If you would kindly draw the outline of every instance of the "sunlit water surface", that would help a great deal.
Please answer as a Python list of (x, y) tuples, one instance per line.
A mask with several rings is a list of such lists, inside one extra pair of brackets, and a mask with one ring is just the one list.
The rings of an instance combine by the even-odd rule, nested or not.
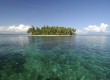
[(0, 80), (110, 80), (110, 36), (77, 36), (59, 37), (35, 37), (23, 35), (0, 35)]

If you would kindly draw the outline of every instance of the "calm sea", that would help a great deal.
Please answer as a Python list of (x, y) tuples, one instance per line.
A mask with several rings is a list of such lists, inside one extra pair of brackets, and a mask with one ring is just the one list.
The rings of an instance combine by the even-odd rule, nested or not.
[(23, 35), (0, 35), (0, 80), (110, 80), (110, 36), (77, 36), (59, 37), (39, 37)]

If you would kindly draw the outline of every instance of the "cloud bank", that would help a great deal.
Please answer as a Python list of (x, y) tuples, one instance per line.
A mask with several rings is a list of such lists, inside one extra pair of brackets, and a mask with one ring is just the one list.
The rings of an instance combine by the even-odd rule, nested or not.
[(17, 26), (13, 25), (14, 26), (0, 26), (0, 34), (26, 34), (27, 30), (31, 27), (30, 26), (21, 24)]
[(89, 25), (89, 26), (82, 29), (77, 30), (77, 34), (80, 35), (110, 35), (110, 29), (108, 24), (102, 23), (98, 26), (96, 25)]
[[(77, 32), (78, 35), (110, 35), (110, 26), (108, 24), (102, 23), (98, 26), (99, 25), (89, 25), (89, 26), (82, 29), (78, 29)], [(14, 26), (0, 26), (0, 34), (26, 34), (28, 29), (32, 26), (30, 26), (21, 24), (17, 26), (13, 25)]]

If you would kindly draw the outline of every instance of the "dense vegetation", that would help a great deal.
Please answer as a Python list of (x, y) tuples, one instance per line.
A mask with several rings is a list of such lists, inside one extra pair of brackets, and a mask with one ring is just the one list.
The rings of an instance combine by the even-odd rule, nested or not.
[(28, 29), (27, 33), (31, 33), (33, 35), (75, 35), (76, 29), (72, 28), (61, 27), (55, 26), (45, 26), (41, 28), (36, 27), (32, 26), (32, 27)]

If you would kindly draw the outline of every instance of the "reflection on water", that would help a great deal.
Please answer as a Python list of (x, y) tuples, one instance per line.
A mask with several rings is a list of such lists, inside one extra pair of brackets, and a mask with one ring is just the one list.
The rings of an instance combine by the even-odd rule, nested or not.
[(110, 42), (110, 37), (108, 36), (78, 36), (58, 37), (38, 37), (22, 35), (0, 35), (0, 80), (110, 80), (110, 45), (109, 40)]

